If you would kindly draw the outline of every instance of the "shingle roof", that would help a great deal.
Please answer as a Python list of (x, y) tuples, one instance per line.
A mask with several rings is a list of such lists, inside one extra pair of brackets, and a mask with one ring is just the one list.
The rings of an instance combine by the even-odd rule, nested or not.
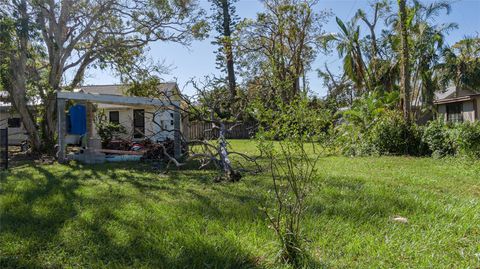
[(479, 94), (467, 89), (462, 89), (458, 90), (458, 95), (457, 92), (456, 87), (452, 86), (450, 87), (449, 87), (443, 92), (439, 92), (435, 93), (435, 100), (440, 100), (454, 98), (469, 96)]

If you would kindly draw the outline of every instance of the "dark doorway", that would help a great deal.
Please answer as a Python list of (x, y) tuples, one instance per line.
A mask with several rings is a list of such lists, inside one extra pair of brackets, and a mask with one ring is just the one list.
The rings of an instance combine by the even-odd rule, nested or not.
[(143, 138), (145, 135), (145, 113), (143, 109), (133, 110), (133, 115), (134, 123), (133, 121), (134, 127), (133, 139), (134, 138)]

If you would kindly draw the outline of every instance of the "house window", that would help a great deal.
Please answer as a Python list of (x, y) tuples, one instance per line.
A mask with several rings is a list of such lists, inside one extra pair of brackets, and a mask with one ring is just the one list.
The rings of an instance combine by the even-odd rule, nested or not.
[(9, 118), (8, 121), (8, 128), (20, 128), (21, 126), (21, 119), (19, 118)]
[(136, 138), (143, 138), (145, 133), (145, 113), (143, 109), (139, 110), (133, 110), (133, 118), (134, 132), (133, 137)]
[(109, 114), (109, 119), (110, 123), (118, 124), (120, 123), (119, 120), (119, 111), (110, 111)]
[(463, 120), (462, 107), (463, 109), (462, 103), (450, 103), (452, 104), (447, 104), (446, 108), (447, 110), (447, 121), (452, 122), (462, 122)]

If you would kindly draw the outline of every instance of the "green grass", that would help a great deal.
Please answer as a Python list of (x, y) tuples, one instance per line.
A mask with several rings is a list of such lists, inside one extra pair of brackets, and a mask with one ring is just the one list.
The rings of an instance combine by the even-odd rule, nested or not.
[[(282, 267), (275, 259), (278, 252), (278, 243), (272, 230), (268, 228), (263, 213), (257, 208), (268, 198), (266, 191), (272, 186), (267, 174), (247, 175), (238, 184), (212, 183), (214, 172), (193, 170), (173, 171), (166, 175), (150, 170), (146, 165), (136, 164), (110, 164), (98, 166), (66, 165), (26, 165), (1, 173), (0, 206), (0, 268), (265, 268)], [(319, 161), (319, 175), (305, 220), (305, 234), (309, 242), (307, 246), (315, 266), (329, 268), (480, 268), (480, 164), (451, 159), (439, 160), (424, 158), (395, 157), (361, 158), (325, 157)], [(254, 142), (233, 141), (233, 147), (239, 151), (255, 153)], [(400, 215), (408, 218), (409, 224), (391, 222), (391, 216)]]

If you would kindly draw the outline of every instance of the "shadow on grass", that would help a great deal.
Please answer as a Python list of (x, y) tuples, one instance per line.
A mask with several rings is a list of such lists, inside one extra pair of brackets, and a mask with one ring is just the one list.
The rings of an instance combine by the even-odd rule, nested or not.
[(358, 179), (353, 177), (337, 176), (328, 178), (320, 188), (320, 195), (314, 199), (312, 206), (309, 209), (309, 213), (314, 215), (321, 214), (328, 216), (341, 218), (356, 223), (373, 222), (381, 219), (386, 220), (396, 214), (409, 213), (413, 213), (421, 209), (421, 205), (416, 201), (412, 195), (399, 188), (395, 189), (390, 187), (377, 185), (374, 187), (365, 185), (364, 180)]
[[(72, 202), (77, 198), (74, 192), (79, 184), (70, 176), (67, 175), (62, 178), (56, 176), (47, 170), (39, 166), (35, 166), (34, 170), (39, 172), (45, 180), (45, 182), (36, 182), (32, 180), (33, 174), (25, 171), (19, 171), (15, 176), (23, 181), (27, 181), (28, 185), (23, 187), (19, 192), (15, 185), (17, 182), (11, 182), (12, 186), (5, 186), (10, 182), (3, 182), (2, 195), (9, 194), (16, 198), (3, 201), (0, 215), (0, 234), (6, 234), (30, 242), (36, 242), (33, 244), (29, 244), (25, 247), (24, 252), (30, 255), (41, 250), (43, 246), (51, 242), (65, 222), (69, 219), (74, 218), (77, 212)], [(3, 255), (0, 258), (0, 267), (5, 268), (21, 268), (23, 267), (34, 268), (38, 266), (30, 260), (20, 260), (14, 257), (10, 257)]]
[[(99, 267), (202, 268), (259, 268), (260, 266), (252, 254), (248, 253), (233, 239), (216, 236), (214, 240), (200, 234), (191, 227), (181, 227), (181, 217), (163, 216), (146, 204), (145, 197), (119, 191), (115, 183), (128, 183), (141, 192), (165, 193), (171, 196), (179, 195), (178, 190), (168, 185), (180, 183), (181, 177), (163, 182), (139, 175), (127, 177), (116, 165), (96, 166), (71, 165), (64, 170), (58, 171), (52, 167), (35, 166), (14, 172), (2, 185), (2, 212), (0, 212), (0, 237), (3, 241), (0, 247), (0, 268), (26, 268)], [(223, 215), (222, 210), (207, 196), (188, 189), (188, 195), (192, 195), (200, 206), (198, 213), (202, 212), (217, 216)], [(188, 212), (196, 209), (188, 206), (188, 203), (179, 203), (180, 211)], [(141, 174), (142, 167), (128, 169), (135, 174)], [(119, 208), (125, 208), (125, 215), (119, 215)], [(22, 241), (22, 246), (14, 245)], [(198, 184), (207, 182), (201, 179)], [(127, 211), (130, 206), (135, 209)], [(88, 192), (84, 193), (87, 184)]]

